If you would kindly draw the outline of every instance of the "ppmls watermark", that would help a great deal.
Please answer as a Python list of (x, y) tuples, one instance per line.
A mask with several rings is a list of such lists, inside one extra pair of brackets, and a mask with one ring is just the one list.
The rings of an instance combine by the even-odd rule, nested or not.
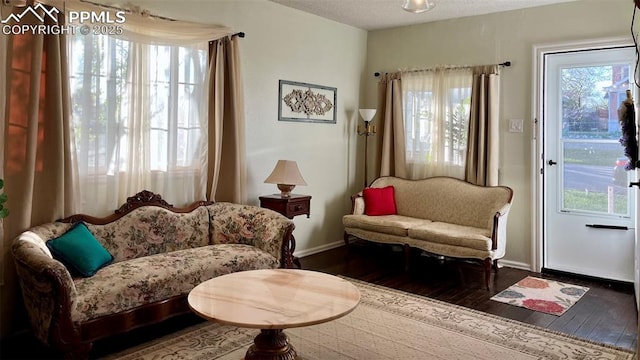
[[(124, 11), (108, 12), (110, 11), (67, 11), (67, 24), (58, 24), (58, 15), (61, 11), (54, 7), (49, 9), (38, 2), (35, 6), (27, 6), (20, 14), (11, 14), (5, 19), (0, 20), (2, 34), (7, 35), (15, 34), (15, 35), (28, 33), (45, 35), (52, 34), (56, 35), (61, 34), (67, 34), (74, 35), (78, 33), (82, 35), (119, 35), (123, 33), (123, 24), (126, 20)], [(40, 23), (31, 24), (21, 23), (23, 18), (30, 14)], [(47, 18), (51, 20), (49, 24), (45, 24)]]

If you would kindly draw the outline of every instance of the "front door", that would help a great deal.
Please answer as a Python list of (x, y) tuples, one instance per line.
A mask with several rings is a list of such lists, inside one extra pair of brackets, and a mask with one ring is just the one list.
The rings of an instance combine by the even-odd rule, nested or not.
[(635, 53), (633, 47), (549, 53), (544, 56), (544, 108), (543, 115), (544, 137), (544, 226), (543, 268), (609, 279), (634, 282), (635, 218), (635, 189), (628, 187), (629, 181), (636, 178), (634, 172), (625, 170), (627, 160), (619, 140), (621, 136), (619, 123), (618, 108), (625, 99), (626, 90), (636, 88), (633, 84)]

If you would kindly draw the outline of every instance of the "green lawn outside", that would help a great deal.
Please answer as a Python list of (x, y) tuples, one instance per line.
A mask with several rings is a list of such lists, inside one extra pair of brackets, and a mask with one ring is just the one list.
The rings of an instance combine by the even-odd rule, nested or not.
[[(573, 209), (578, 210), (600, 212), (607, 213), (608, 205), (607, 194), (605, 193), (591, 192), (587, 193), (583, 191), (573, 190), (564, 190), (564, 209), (571, 210)], [(614, 194), (614, 213), (618, 215), (627, 215), (627, 197), (624, 195), (618, 195)]]

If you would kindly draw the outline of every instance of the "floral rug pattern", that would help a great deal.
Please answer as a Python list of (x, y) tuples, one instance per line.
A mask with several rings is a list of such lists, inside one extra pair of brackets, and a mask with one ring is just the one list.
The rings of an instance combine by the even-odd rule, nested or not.
[[(585, 340), (439, 301), (347, 278), (361, 290), (361, 302), (353, 312), (341, 318), (326, 323), (284, 330), (302, 360), (382, 360), (412, 359), (419, 360), (494, 360), (498, 359), (521, 360), (637, 360), (635, 352)], [(204, 322), (99, 360), (241, 360), (259, 330)]]
[(491, 300), (493, 300), (537, 311), (559, 316), (565, 312), (581, 298), (590, 288), (544, 279), (529, 276), (492, 297)]

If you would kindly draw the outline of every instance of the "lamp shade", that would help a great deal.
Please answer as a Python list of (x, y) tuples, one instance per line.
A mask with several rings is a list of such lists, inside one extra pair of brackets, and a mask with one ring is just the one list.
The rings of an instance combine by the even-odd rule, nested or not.
[(307, 185), (301, 174), (295, 161), (287, 160), (278, 160), (278, 161), (274, 169), (264, 182), (267, 183), (277, 184), (279, 189), (281, 190), (281, 196), (285, 197), (289, 197), (293, 188), (297, 185)]
[(404, 0), (402, 7), (405, 10), (414, 13), (420, 13), (425, 12), (432, 9), (436, 5), (430, 0)]
[(369, 122), (372, 120), (376, 113), (376, 109), (359, 109), (360, 116), (362, 117), (365, 122)]

